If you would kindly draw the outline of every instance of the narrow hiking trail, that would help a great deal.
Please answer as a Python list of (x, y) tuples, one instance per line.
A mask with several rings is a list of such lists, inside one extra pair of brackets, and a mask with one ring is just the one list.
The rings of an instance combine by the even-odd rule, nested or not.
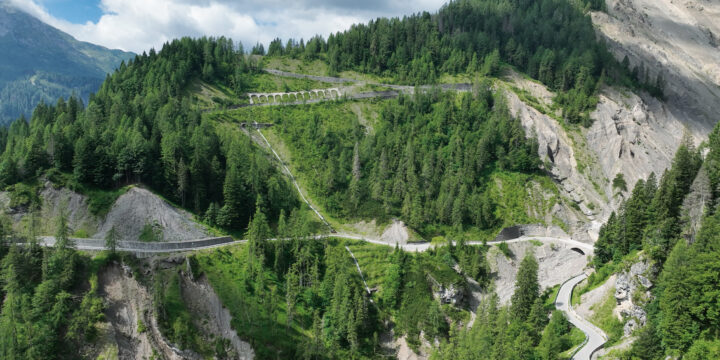
[(302, 199), (318, 217), (330, 230), (331, 232), (335, 231), (325, 218), (308, 200), (304, 195), (297, 182), (296, 179), (289, 169), (284, 161), (280, 157), (276, 151), (273, 148), (265, 136), (264, 136), (259, 128), (255, 129), (262, 138), (268, 147), (274, 155), (290, 178), (297, 191)]
[[(357, 260), (350, 248), (347, 246), (345, 246), (346, 250), (348, 251), (354, 262), (360, 275), (365, 287), (368, 294), (369, 295), (371, 295), (371, 291), (368, 285), (365, 280), (364, 276)], [(370, 301), (372, 302), (372, 298)]]

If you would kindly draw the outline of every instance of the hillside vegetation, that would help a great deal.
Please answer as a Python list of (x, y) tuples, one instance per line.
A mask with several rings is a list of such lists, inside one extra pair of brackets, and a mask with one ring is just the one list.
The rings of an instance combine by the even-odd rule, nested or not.
[(0, 47), (4, 53), (0, 61), (0, 124), (5, 125), (22, 115), (29, 116), (38, 103), (53, 103), (60, 97), (66, 98), (73, 95), (85, 100), (98, 89), (107, 75), (115, 70), (122, 62), (133, 58), (135, 54), (118, 50), (112, 50), (85, 42), (77, 41), (69, 35), (16, 8), (7, 2), (3, 2), (0, 7)]
[[(718, 355), (720, 344), (720, 324), (717, 320), (717, 290), (720, 286), (716, 275), (720, 267), (720, 239), (718, 235), (719, 213), (717, 209), (719, 171), (717, 159), (720, 155), (720, 127), (716, 126), (707, 143), (707, 155), (703, 158), (702, 151), (689, 144), (682, 145), (677, 152), (671, 169), (665, 172), (658, 182), (654, 174), (645, 181), (639, 181), (635, 186), (630, 197), (617, 214), (613, 214), (600, 231), (600, 238), (597, 242), (594, 261), (596, 269), (614, 268), (629, 252), (641, 250), (649, 256), (655, 267), (648, 276), (658, 285), (650, 289), (651, 296), (642, 302), (648, 313), (647, 325), (636, 332), (638, 339), (622, 356), (629, 359), (658, 359), (667, 356), (681, 356), (685, 359), (711, 358)], [(633, 294), (633, 299), (644, 299), (638, 294)]]
[(139, 56), (110, 76), (85, 109), (77, 98), (61, 99), (54, 105), (39, 105), (34, 111), (29, 124), (22, 118), (14, 122), (0, 140), (5, 150), (0, 157), (0, 183), (10, 185), (20, 181), (30, 182), (47, 171), (72, 174), (69, 185), (80, 190), (87, 188), (114, 189), (130, 183), (141, 182), (174, 202), (194, 211), (212, 225), (218, 225), (231, 232), (245, 229), (256, 204), (275, 220), (282, 209), (288, 212), (297, 206), (296, 196), (287, 181), (248, 137), (222, 131), (213, 122), (203, 120), (200, 111), (193, 106), (184, 90), (196, 77), (211, 81), (218, 79), (232, 79), (222, 83), (241, 89), (253, 69), (229, 39), (183, 39), (167, 44), (159, 54), (152, 51), (147, 55)]
[[(565, 202), (538, 155), (538, 143), (511, 113), (496, 79), (509, 66), (543, 83), (559, 95), (546, 111), (564, 123), (588, 125), (598, 88), (607, 81), (662, 93), (662, 80), (637, 85), (627, 68), (613, 60), (595, 34), (585, 10), (603, 8), (601, 0), (459, 0), (450, 2), (434, 14), (422, 13), (399, 19), (379, 19), (322, 39), (273, 41), (266, 52), (259, 44), (247, 55), (241, 45), (224, 38), (178, 39), (122, 64), (85, 104), (75, 96), (35, 107), (29, 122), (20, 117), (0, 134), (0, 186), (7, 190), (13, 211), (24, 212), (25, 231), (17, 233), (0, 217), (0, 357), (11, 359), (66, 359), (98, 344), (98, 328), (108, 310), (98, 290), (97, 274), (108, 266), (121, 267), (153, 296), (152, 309), (142, 316), (154, 322), (132, 324), (139, 334), (151, 327), (174, 348), (203, 357), (227, 358), (225, 340), (206, 336), (182, 290), (183, 281), (206, 280), (231, 316), (230, 326), (260, 359), (382, 358), (403, 346), (436, 359), (565, 359), (582, 340), (561, 312), (555, 311), (552, 288), (542, 294), (538, 279), (539, 264), (532, 252), (517, 260), (506, 243), (498, 246), (508, 263), (519, 264), (511, 304), (502, 307), (494, 290), (487, 245), (469, 246), (465, 240), (490, 239), (502, 226), (553, 221), (554, 209)], [(710, 137), (707, 156), (688, 143), (679, 149), (671, 170), (637, 184), (626, 204), (602, 227), (593, 262), (598, 272), (593, 282), (613, 271), (627, 254), (642, 250), (657, 264), (659, 282), (648, 305), (649, 321), (625, 357), (656, 360), (666, 355), (701, 358), (718, 350), (718, 228), (720, 217), (715, 210), (720, 172), (720, 129)], [(93, 258), (73, 250), (65, 215), (58, 216), (55, 248), (37, 246), (39, 184), (47, 182), (88, 194), (93, 212), (105, 213), (126, 186), (139, 183), (189, 211), (207, 225), (248, 242), (161, 260), (150, 258), (143, 269), (133, 268), (133, 257), (114, 254), (115, 230), (107, 234), (109, 250)], [(245, 94), (254, 91), (283, 91), (328, 85), (324, 82), (269, 74), (262, 67), (286, 61), (374, 80), (383, 79), (398, 84), (427, 85), (470, 79), (469, 92), (456, 92), (421, 86), (386, 100), (338, 100), (309, 105), (249, 106)], [(419, 254), (336, 238), (315, 237), (318, 217), (299, 198), (295, 185), (335, 224), (398, 218), (438, 246)], [(704, 210), (699, 231), (684, 203), (688, 193), (698, 193)], [(266, 132), (285, 158), (275, 155), (250, 124), (272, 125)], [(708, 186), (695, 186), (697, 175), (705, 173)], [(139, 240), (154, 240), (152, 226)], [(365, 83), (366, 88), (377, 89), (387, 85)], [(299, 180), (285, 173), (285, 162)]]

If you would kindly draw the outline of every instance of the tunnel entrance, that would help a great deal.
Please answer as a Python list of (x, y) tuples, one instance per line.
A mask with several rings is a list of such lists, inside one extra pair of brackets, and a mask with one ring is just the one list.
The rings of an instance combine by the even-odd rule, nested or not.
[(582, 255), (585, 255), (585, 252), (581, 249), (576, 247), (572, 247), (574, 248), (571, 248), (571, 250), (576, 252)]

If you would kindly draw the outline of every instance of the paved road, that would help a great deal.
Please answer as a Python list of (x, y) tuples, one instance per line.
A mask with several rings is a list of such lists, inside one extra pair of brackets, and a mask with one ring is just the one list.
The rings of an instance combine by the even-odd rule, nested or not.
[[(593, 245), (574, 240), (567, 238), (530, 236), (522, 236), (517, 238), (505, 241), (493, 241), (487, 242), (487, 245), (496, 245), (503, 242), (510, 243), (524, 242), (532, 240), (537, 240), (546, 243), (555, 243), (565, 245), (571, 247), (576, 247), (582, 249), (586, 254), (593, 253)], [(347, 239), (360, 240), (379, 245), (396, 246), (396, 243), (392, 243), (378, 239), (353, 234), (341, 233), (333, 234), (330, 236)], [(423, 242), (421, 243), (415, 243), (397, 244), (397, 246), (406, 251), (413, 252), (423, 252), (435, 246), (428, 242)], [(469, 241), (465, 244), (472, 245), (481, 245), (484, 243), (480, 241)]]
[[(606, 336), (602, 331), (587, 321), (579, 317), (569, 305), (573, 288), (580, 282), (586, 278), (586, 274), (581, 274), (565, 282), (561, 287), (555, 302), (556, 308), (564, 312), (571, 323), (585, 333), (588, 341), (572, 358), (576, 360), (590, 360), (590, 356), (606, 342)], [(234, 240), (229, 237), (217, 237), (190, 241), (153, 243), (124, 241), (119, 242), (116, 250), (142, 254), (165, 253), (195, 251), (244, 243), (248, 240)], [(593, 249), (591, 245), (583, 243), (570, 239), (561, 238), (524, 236), (504, 242), (511, 243), (535, 240), (552, 243), (557, 243), (573, 247), (578, 247), (586, 250)], [(393, 246), (397, 245), (383, 241), (355, 235), (339, 233), (307, 237), (317, 239), (333, 237), (338, 238), (364, 241), (380, 245)], [(98, 251), (105, 250), (105, 241), (101, 239), (72, 239), (77, 249)], [(397, 244), (405, 251), (423, 252), (434, 246), (429, 243)], [(55, 237), (51, 236), (39, 237), (40, 246), (54, 246), (56, 241)], [(364, 276), (351, 250), (346, 246), (347, 250), (353, 258), (361, 276)], [(486, 243), (490, 245), (500, 243), (500, 240)], [(366, 291), (370, 292), (367, 283), (365, 283)], [(290, 239), (279, 239), (284, 242)], [(278, 241), (278, 239), (268, 239), (272, 241)], [(468, 242), (474, 244), (479, 242)]]
[(607, 339), (603, 331), (578, 315), (573, 309), (571, 303), (571, 298), (572, 292), (575, 286), (588, 276), (583, 273), (568, 280), (562, 285), (558, 293), (555, 303), (556, 308), (564, 312), (571, 323), (586, 334), (586, 342), (582, 347), (572, 358), (574, 360), (589, 360), (594, 352), (603, 346)]
[[(137, 253), (161, 253), (182, 252), (187, 251), (209, 249), (237, 244), (247, 242), (247, 240), (234, 240), (230, 237), (214, 237), (187, 241), (155, 242), (123, 241), (118, 242), (116, 249), (118, 251)], [(70, 240), (75, 244), (75, 248), (79, 250), (106, 250), (105, 239), (81, 238), (71, 238)], [(50, 247), (55, 245), (56, 241), (55, 236), (42, 236), (38, 238), (38, 243), (42, 246)]]
[[(244, 243), (248, 240), (234, 240), (229, 237), (216, 237), (189, 241), (167, 242), (149, 242), (122, 241), (118, 243), (117, 250), (122, 251), (140, 253), (157, 253), (180, 252), (208, 249)], [(592, 251), (591, 245), (564, 238), (522, 236), (505, 242), (512, 243), (536, 240), (547, 243), (555, 243), (572, 247), (579, 247), (585, 250)], [(315, 239), (336, 238), (363, 241), (375, 244), (394, 247), (396, 244), (369, 237), (343, 233), (335, 233), (306, 237)], [(72, 238), (76, 248), (80, 250), (105, 250), (105, 241), (101, 239), (81, 238)], [(409, 252), (424, 252), (435, 246), (427, 242), (417, 243), (397, 244), (399, 248)], [(38, 238), (41, 246), (55, 246), (55, 236), (43, 236)], [(468, 245), (479, 245), (483, 242), (471, 241)], [(487, 245), (495, 245), (503, 241), (490, 241)], [(268, 239), (273, 242), (278, 239)]]

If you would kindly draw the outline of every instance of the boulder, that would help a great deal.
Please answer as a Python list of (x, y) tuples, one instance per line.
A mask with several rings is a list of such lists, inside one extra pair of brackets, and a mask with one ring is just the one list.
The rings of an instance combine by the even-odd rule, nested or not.
[(463, 301), (464, 297), (464, 289), (460, 288), (453, 284), (447, 287), (441, 285), (434, 290), (434, 297), (439, 300), (443, 304), (447, 304), (458, 305)]

